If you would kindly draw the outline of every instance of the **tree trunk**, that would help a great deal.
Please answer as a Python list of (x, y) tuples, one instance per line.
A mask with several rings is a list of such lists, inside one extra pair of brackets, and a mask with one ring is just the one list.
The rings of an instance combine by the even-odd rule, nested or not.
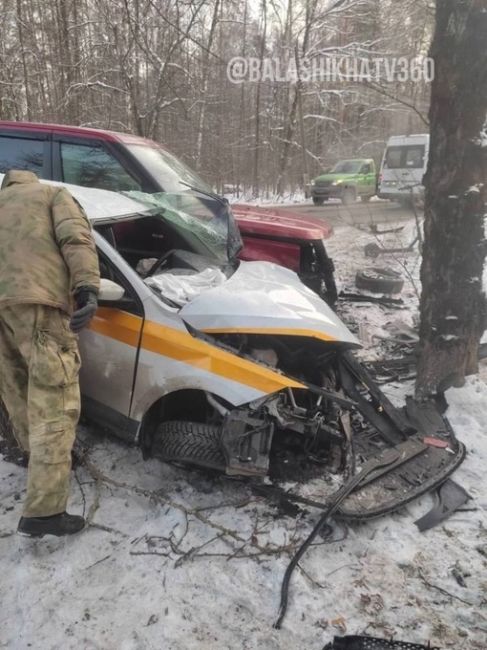
[(416, 388), (416, 396), (420, 399), (463, 383), (466, 375), (478, 371), (478, 344), (486, 325), (486, 303), (482, 288), (482, 278), (486, 249), (483, 221), (485, 210), (487, 167), (487, 148), (483, 147), (481, 134), (485, 127), (487, 107), (487, 0), (437, 0), (436, 28), (430, 54), (435, 58), (435, 78), (432, 85), (430, 114), (431, 136), (429, 162), (425, 180), (425, 238), (421, 271), (422, 291), (421, 301), (420, 350)]
[(199, 115), (197, 136), (196, 149), (196, 165), (198, 172), (202, 167), (202, 160), (205, 123), (210, 72), (209, 64), (211, 51), (213, 46), (213, 41), (218, 19), (220, 0), (215, 0), (212, 18), (206, 49), (203, 54), (202, 76), (203, 74), (201, 107)]
[[(259, 167), (259, 157), (261, 142), (260, 132), (261, 122), (261, 79), (258, 79), (257, 84), (255, 106), (255, 121), (254, 144), (254, 154), (252, 180), (252, 194), (254, 198), (258, 198), (260, 188)], [(262, 69), (265, 52), (267, 35), (267, 7), (266, 0), (262, 0), (262, 31), (260, 47), (260, 64)]]

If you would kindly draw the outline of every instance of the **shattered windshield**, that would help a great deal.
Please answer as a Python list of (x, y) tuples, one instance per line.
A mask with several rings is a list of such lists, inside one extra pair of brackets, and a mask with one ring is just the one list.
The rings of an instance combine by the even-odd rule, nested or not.
[(226, 205), (220, 204), (213, 200), (196, 196), (189, 192), (173, 194), (165, 192), (150, 194), (136, 191), (124, 192), (129, 197), (144, 203), (153, 208), (158, 208), (165, 221), (169, 222), (175, 229), (179, 231), (183, 238), (193, 244), (194, 248), (205, 255), (214, 257), (220, 262), (224, 263), (228, 261), (229, 253), (229, 220), (231, 215)]
[(343, 161), (338, 163), (332, 168), (331, 173), (358, 173), (361, 167), (362, 163), (361, 161), (348, 160), (350, 161)]
[(169, 193), (178, 193), (188, 191), (188, 186), (192, 186), (197, 187), (206, 192), (211, 192), (211, 187), (197, 174), (194, 171), (175, 156), (162, 148), (151, 147), (137, 144), (135, 145), (128, 145), (128, 149), (143, 166), (150, 171), (156, 180), (165, 191)]

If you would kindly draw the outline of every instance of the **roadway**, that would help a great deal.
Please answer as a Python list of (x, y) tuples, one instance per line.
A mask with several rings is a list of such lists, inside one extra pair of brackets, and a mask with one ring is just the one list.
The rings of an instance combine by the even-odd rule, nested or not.
[[(332, 226), (350, 225), (367, 227), (382, 224), (391, 224), (414, 219), (414, 209), (401, 206), (396, 203), (383, 200), (373, 200), (366, 203), (358, 202), (354, 204), (345, 206), (337, 200), (327, 202), (322, 206), (314, 206), (310, 199), (304, 202), (288, 205), (261, 206), (268, 208), (299, 215), (326, 219)], [(424, 215), (419, 212), (420, 219)]]

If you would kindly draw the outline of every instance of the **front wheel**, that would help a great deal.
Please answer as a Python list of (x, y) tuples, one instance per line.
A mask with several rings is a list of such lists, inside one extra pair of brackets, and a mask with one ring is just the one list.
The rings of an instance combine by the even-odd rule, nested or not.
[(152, 455), (165, 462), (201, 467), (224, 472), (226, 467), (226, 462), (221, 443), (222, 428), (218, 426), (179, 420), (163, 422), (157, 429), (154, 436), (151, 449)]
[(313, 197), (312, 199), (314, 205), (319, 206), (323, 205), (324, 201), (324, 199), (319, 197)]

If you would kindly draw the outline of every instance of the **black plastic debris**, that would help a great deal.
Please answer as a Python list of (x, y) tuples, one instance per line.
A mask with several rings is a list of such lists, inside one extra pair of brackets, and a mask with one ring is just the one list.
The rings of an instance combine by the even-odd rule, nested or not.
[(441, 523), (449, 517), (459, 508), (466, 504), (472, 497), (459, 485), (451, 479), (447, 479), (435, 492), (435, 504), (433, 508), (419, 519), (414, 522), (421, 533)]
[(335, 637), (333, 641), (326, 645), (322, 650), (440, 650), (440, 648), (429, 645), (425, 645), (401, 641), (381, 639), (373, 637), (357, 635), (359, 636), (353, 636)]

